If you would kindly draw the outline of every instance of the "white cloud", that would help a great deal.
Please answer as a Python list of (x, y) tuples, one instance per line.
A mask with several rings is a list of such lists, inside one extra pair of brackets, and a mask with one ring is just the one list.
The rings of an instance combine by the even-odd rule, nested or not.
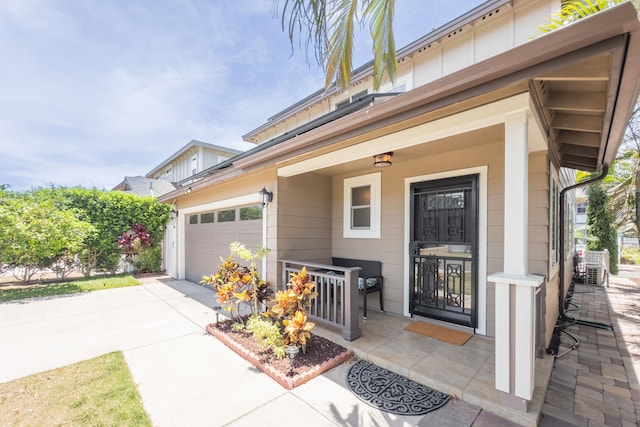
[[(322, 87), (325, 78), (315, 64), (309, 66), (298, 45), (292, 54), (287, 34), (281, 31), (279, 17), (272, 17), (273, 0), (214, 1), (204, 2), (197, 0), (135, 1), (107, 0), (102, 2), (29, 0), (0, 0), (0, 161), (0, 184), (11, 184), (17, 189), (27, 189), (34, 185), (84, 185), (110, 188), (127, 175), (144, 174), (192, 139), (243, 149), (253, 146), (242, 141), (241, 136), (264, 123), (267, 118)], [(403, 0), (415, 8), (426, 9), (421, 0)], [(449, 1), (433, 0), (434, 7), (451, 6)], [(365, 45), (362, 62), (371, 57)], [(418, 36), (432, 29), (424, 28)]]

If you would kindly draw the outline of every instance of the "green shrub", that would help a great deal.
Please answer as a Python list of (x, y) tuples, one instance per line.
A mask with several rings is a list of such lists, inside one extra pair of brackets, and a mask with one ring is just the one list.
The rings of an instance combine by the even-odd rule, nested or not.
[(140, 249), (137, 258), (134, 262), (134, 268), (136, 273), (152, 273), (161, 271), (162, 261), (162, 249), (160, 245), (156, 245)]
[(623, 264), (631, 264), (635, 265), (640, 264), (640, 248), (623, 247), (622, 249), (620, 263)]

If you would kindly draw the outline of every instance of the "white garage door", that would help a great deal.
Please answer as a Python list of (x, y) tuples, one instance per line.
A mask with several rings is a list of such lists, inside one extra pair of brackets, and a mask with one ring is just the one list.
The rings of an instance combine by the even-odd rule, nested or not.
[[(229, 256), (229, 244), (235, 241), (242, 243), (249, 249), (254, 250), (262, 245), (262, 210), (260, 206), (246, 206), (210, 211), (205, 211), (187, 215), (185, 227), (185, 276), (187, 280), (198, 283), (204, 275), (210, 276), (216, 272), (220, 264), (220, 258), (225, 259)], [(257, 262), (258, 270), (262, 263)]]

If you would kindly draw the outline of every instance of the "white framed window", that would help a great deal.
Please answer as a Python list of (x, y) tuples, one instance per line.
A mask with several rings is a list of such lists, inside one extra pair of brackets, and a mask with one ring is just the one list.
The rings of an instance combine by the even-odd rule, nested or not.
[(550, 265), (552, 269), (558, 265), (559, 257), (559, 193), (557, 172), (552, 167), (552, 172), (550, 178), (550, 207), (549, 211), (550, 215), (549, 221), (550, 245)]
[(193, 156), (191, 160), (191, 169), (192, 175), (194, 175), (198, 172), (197, 165), (197, 156)]
[(346, 238), (380, 238), (381, 210), (381, 172), (345, 179), (344, 184), (343, 236)]
[(411, 74), (397, 78), (394, 82), (389, 82), (381, 86), (380, 91), (382, 93), (401, 93), (406, 92), (412, 89), (412, 85)]

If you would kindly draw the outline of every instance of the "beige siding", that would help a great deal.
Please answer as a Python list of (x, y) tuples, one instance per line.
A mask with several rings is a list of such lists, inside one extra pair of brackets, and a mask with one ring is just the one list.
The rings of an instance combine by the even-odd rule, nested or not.
[[(404, 206), (405, 200), (405, 178), (485, 165), (488, 165), (489, 200), (495, 199), (496, 193), (503, 193), (503, 143), (498, 141), (490, 141), (474, 147), (458, 145), (453, 138), (449, 144), (432, 146), (451, 150), (446, 152), (430, 152), (423, 157), (416, 157), (409, 160), (394, 162), (392, 166), (382, 170), (382, 204), (381, 239), (356, 239), (343, 237), (343, 179), (374, 172), (373, 168), (354, 173), (334, 177), (332, 186), (333, 190), (332, 210), (333, 256), (378, 260), (382, 261), (382, 272), (385, 281), (384, 294), (385, 311), (402, 315), (404, 304), (404, 263), (408, 253), (404, 246), (405, 220)], [(489, 204), (494, 214), (494, 224), (489, 226), (488, 233), (489, 248), (498, 240), (501, 249), (502, 244), (502, 203), (498, 206)], [(493, 323), (493, 298), (489, 303), (489, 324)], [(369, 302), (371, 307), (377, 307), (377, 295), (373, 294)], [(491, 328), (490, 335), (494, 334)]]
[(316, 174), (308, 174), (289, 178), (280, 178), (278, 182), (278, 201), (277, 205), (278, 215), (277, 221), (278, 257), (282, 259), (290, 259), (306, 261), (328, 262), (331, 256), (331, 223), (330, 218), (331, 206), (331, 181), (329, 177)]

